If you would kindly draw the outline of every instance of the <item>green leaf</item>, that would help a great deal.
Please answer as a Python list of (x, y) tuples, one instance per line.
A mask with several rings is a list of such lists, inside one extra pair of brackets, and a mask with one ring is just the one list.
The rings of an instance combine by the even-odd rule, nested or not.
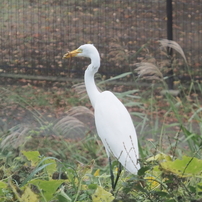
[(36, 194), (27, 186), (24, 191), (24, 192), (21, 197), (21, 201), (26, 202), (38, 202), (39, 200)]
[(202, 177), (201, 173), (202, 171), (202, 160), (198, 159), (194, 157), (191, 157), (183, 156), (181, 160), (179, 159), (174, 160), (176, 161), (169, 161), (163, 162), (160, 164), (162, 168), (168, 172), (170, 172), (181, 177), (191, 177), (193, 176)]
[(26, 179), (22, 182), (21, 187), (22, 187), (30, 181), (35, 175), (37, 173), (42, 170), (46, 167), (50, 165), (51, 163), (50, 164), (46, 164), (39, 167), (38, 167), (31, 172)]
[(197, 190), (198, 192), (202, 192), (202, 182), (199, 182), (197, 185)]
[[(123, 98), (125, 96), (129, 96), (129, 97), (135, 93), (139, 92), (139, 90), (133, 89), (135, 90), (130, 90), (119, 93), (115, 93), (118, 97), (120, 94)], [(135, 98), (141, 98), (138, 96), (134, 96), (136, 97), (132, 97)]]
[(32, 184), (36, 186), (42, 191), (43, 195), (47, 201), (50, 201), (53, 197), (53, 196), (56, 192), (58, 188), (61, 184), (65, 182), (65, 180), (53, 180), (45, 181), (47, 180), (34, 179), (29, 182), (29, 184)]
[(186, 138), (185, 138), (184, 142), (188, 142), (190, 149), (193, 151), (197, 150), (199, 146), (200, 148), (202, 141), (202, 140), (201, 136), (197, 134), (191, 132), (185, 128), (186, 127), (181, 126), (183, 132)]
[(150, 170), (150, 166), (142, 166), (138, 171), (138, 176), (144, 176), (146, 172)]
[[(38, 151), (27, 151), (29, 152), (24, 151), (22, 152), (26, 157), (26, 158), (32, 162), (32, 165), (36, 166), (36, 167), (27, 177), (22, 183), (21, 186), (22, 187), (29, 181), (33, 178), (34, 178), (35, 174), (36, 174), (44, 169), (46, 170), (49, 177), (50, 178), (52, 178), (52, 175), (56, 170), (57, 165), (55, 160), (57, 160), (56, 158), (52, 157), (50, 157), (40, 158), (40, 155)], [(40, 159), (40, 163), (39, 161)]]
[(24, 156), (30, 161), (31, 161), (31, 166), (33, 167), (37, 166), (38, 162), (39, 164), (40, 158), (40, 153), (37, 151), (21, 151)]
[(46, 162), (44, 163), (49, 165), (45, 167), (47, 168), (45, 169), (47, 172), (49, 177), (52, 178), (53, 173), (57, 170), (57, 165), (55, 160), (53, 159), (47, 159), (43, 162)]
[(166, 192), (164, 191), (163, 191), (156, 191), (155, 194), (159, 195), (157, 196), (166, 197), (170, 195)]
[(97, 184), (89, 184), (88, 187), (88, 189), (96, 189), (97, 188)]
[(98, 186), (95, 192), (92, 196), (92, 201), (95, 202), (101, 202), (99, 201), (106, 202), (112, 202), (114, 200), (114, 196), (109, 192), (105, 191), (102, 187)]
[(132, 74), (132, 72), (126, 72), (124, 73), (119, 75), (111, 78), (103, 81), (98, 83), (100, 84), (99, 85), (104, 83), (118, 79), (120, 79), (124, 77), (128, 77), (127, 76)]
[(151, 157), (146, 160), (147, 162), (154, 161), (171, 161), (172, 160), (171, 156), (163, 153), (160, 153), (156, 155)]

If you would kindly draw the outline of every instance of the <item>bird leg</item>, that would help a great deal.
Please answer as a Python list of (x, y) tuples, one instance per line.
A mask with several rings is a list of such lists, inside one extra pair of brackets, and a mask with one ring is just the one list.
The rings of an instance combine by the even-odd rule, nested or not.
[(114, 176), (112, 168), (111, 159), (109, 156), (109, 161), (110, 171), (111, 181), (113, 192), (115, 190), (114, 183)]
[(115, 182), (114, 180), (114, 176), (111, 162), (111, 158), (109, 156), (109, 160), (110, 172), (111, 178), (112, 190), (114, 191), (118, 182), (122, 169), (122, 166), (120, 162), (119, 163), (118, 171), (117, 174)]
[(122, 171), (122, 165), (119, 161), (119, 165), (117, 174), (116, 179), (114, 183), (114, 190), (116, 186)]

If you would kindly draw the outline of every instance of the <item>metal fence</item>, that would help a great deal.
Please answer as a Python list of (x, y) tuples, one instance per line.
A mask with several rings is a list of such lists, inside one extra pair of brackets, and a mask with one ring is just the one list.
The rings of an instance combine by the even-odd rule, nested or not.
[[(95, 0), (69, 0), (65, 1), (61, 0), (0, 0), (0, 74), (21, 74), (32, 75), (80, 77), (89, 61), (81, 59), (70, 61), (63, 61), (62, 56), (67, 50), (72, 50), (85, 43), (93, 43), (98, 49), (101, 56), (102, 68), (100, 68), (100, 72), (106, 75), (116, 75), (133, 69), (135, 63), (153, 57), (157, 59), (163, 57), (159, 52), (159, 45), (156, 40), (167, 38), (167, 28), (166, 1), (164, 0)], [(184, 51), (191, 66), (198, 75), (202, 75), (201, 63), (202, 59), (202, 4), (201, 0), (173, 0), (173, 39), (180, 44)]]

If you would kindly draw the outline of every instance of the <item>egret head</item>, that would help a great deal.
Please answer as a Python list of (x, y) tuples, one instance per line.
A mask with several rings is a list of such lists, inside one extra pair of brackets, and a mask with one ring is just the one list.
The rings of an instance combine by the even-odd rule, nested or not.
[(91, 58), (96, 54), (98, 53), (97, 49), (95, 48), (93, 44), (86, 44), (82, 45), (77, 49), (73, 51), (67, 53), (63, 56), (63, 60), (64, 59), (75, 57), (86, 57)]
[(96, 73), (98, 70), (100, 66), (100, 58), (99, 54), (97, 50), (93, 44), (85, 44), (83, 45), (82, 45), (77, 49), (73, 51), (67, 53), (63, 56), (63, 60), (64, 59), (75, 57), (86, 57), (91, 59), (91, 64), (89, 66), (88, 70), (92, 70), (93, 73)]

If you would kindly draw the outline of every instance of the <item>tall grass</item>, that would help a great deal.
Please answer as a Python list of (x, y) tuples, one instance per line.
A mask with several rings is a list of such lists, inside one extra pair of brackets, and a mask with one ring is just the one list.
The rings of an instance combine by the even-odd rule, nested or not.
[[(202, 139), (201, 133), (202, 127), (202, 113), (200, 96), (202, 88), (199, 82), (192, 81), (187, 89), (179, 82), (180, 94), (174, 95), (168, 92), (161, 94), (162, 90), (167, 89), (164, 76), (158, 65), (145, 62), (137, 65), (136, 72), (129, 72), (99, 83), (99, 87), (103, 89), (111, 87), (108, 83), (126, 78), (134, 74), (135, 82), (141, 83), (141, 79), (149, 79), (149, 86), (136, 86), (135, 89), (124, 88), (114, 93), (121, 99), (132, 115), (137, 131), (139, 143), (141, 168), (136, 177), (123, 170), (116, 190), (112, 195), (107, 158), (102, 144), (96, 133), (95, 129), (82, 119), (83, 114), (87, 117), (88, 122), (93, 119), (92, 111), (83, 106), (76, 106), (66, 110), (66, 115), (52, 122), (45, 119), (38, 109), (33, 107), (20, 93), (12, 95), (12, 103), (18, 103), (30, 112), (40, 124), (35, 126), (20, 125), (10, 129), (1, 131), (0, 178), (0, 198), (5, 201), (28, 201), (28, 197), (32, 201), (95, 201), (138, 201), (142, 202), (155, 201), (177, 202), (182, 201), (200, 201), (202, 197), (201, 171), (202, 167), (201, 153)], [(76, 86), (76, 90), (85, 100), (85, 92), (83, 84)], [(11, 100), (11, 93), (4, 88), (2, 100)], [(175, 43), (166, 41), (167, 45), (177, 48), (184, 58), (182, 52)], [(117, 173), (117, 162), (115, 158), (113, 163), (114, 173)], [(77, 95), (71, 94), (72, 100), (77, 99), (76, 103), (80, 102)], [(83, 134), (73, 139), (74, 134)], [(135, 76), (138, 71), (139, 76)], [(88, 107), (88, 102), (84, 102)]]

